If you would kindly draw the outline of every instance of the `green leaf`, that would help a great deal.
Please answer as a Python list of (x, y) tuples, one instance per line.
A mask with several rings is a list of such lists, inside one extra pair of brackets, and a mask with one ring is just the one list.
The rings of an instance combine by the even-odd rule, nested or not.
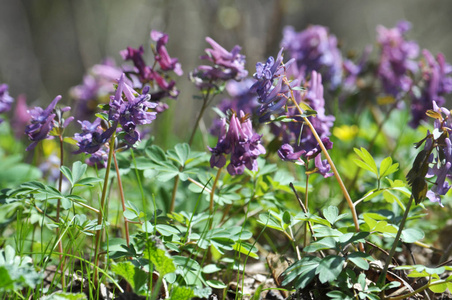
[(361, 252), (352, 252), (354, 253), (350, 253), (347, 257), (347, 260), (351, 261), (354, 264), (359, 268), (363, 269), (364, 270), (368, 270), (369, 268), (369, 264), (367, 260), (372, 258), (371, 257), (371, 256)]
[(151, 146), (145, 149), (145, 152), (148, 157), (153, 161), (157, 163), (167, 161), (167, 158), (165, 152), (159, 147), (155, 145), (151, 145)]
[(339, 209), (335, 206), (329, 206), (329, 207), (323, 210), (323, 214), (326, 220), (332, 225), (335, 223), (339, 214)]
[(189, 287), (174, 285), (173, 286), (173, 290), (171, 294), (171, 298), (169, 299), (176, 300), (188, 300), (192, 299), (195, 295), (194, 290)]
[(337, 291), (332, 291), (327, 293), (326, 295), (331, 299), (344, 300), (350, 300), (355, 299), (340, 291), (335, 290)]
[(202, 272), (206, 274), (209, 274), (217, 272), (221, 270), (222, 269), (217, 266), (218, 265), (213, 264), (209, 264), (207, 265), (202, 268)]
[(72, 188), (74, 184), (72, 173), (71, 170), (67, 167), (66, 166), (62, 166), (61, 165), (60, 170), (66, 178), (67, 178), (71, 185)]
[(243, 242), (239, 243), (235, 243), (233, 247), (233, 249), (239, 252), (249, 256), (255, 259), (259, 259), (259, 257), (257, 253), (258, 251), (258, 249), (251, 244)]
[(378, 177), (379, 174), (377, 166), (375, 162), (375, 161), (371, 155), (366, 149), (361, 147), (361, 149), (354, 148), (355, 153), (360, 157), (362, 161), (358, 160), (354, 160), (357, 165), (365, 169), (370, 171), (376, 175)]
[(134, 291), (138, 292), (142, 286), (146, 283), (148, 276), (146, 272), (135, 266), (129, 261), (125, 262), (120, 262), (111, 266), (111, 270), (116, 274), (124, 278), (131, 286)]
[[(447, 290), (447, 286), (448, 287), (446, 282), (444, 282), (444, 283), (431, 286), (429, 288), (432, 292), (437, 293), (443, 293)], [(433, 281), (432, 284), (436, 282), (437, 281)]]
[(78, 182), (85, 173), (87, 168), (87, 164), (83, 164), (79, 161), (75, 161), (72, 166), (72, 179), (74, 184)]
[(397, 171), (398, 169), (399, 164), (398, 163), (392, 164), (392, 158), (390, 157), (386, 157), (381, 163), (380, 165), (379, 178), (382, 178), (391, 174)]
[(304, 248), (303, 251), (308, 253), (311, 252), (315, 252), (321, 250), (336, 249), (337, 247), (337, 243), (335, 239), (328, 237), (327, 237), (312, 243)]
[(182, 166), (184, 166), (190, 155), (190, 146), (186, 143), (182, 143), (184, 144), (177, 144), (175, 147), (175, 151), (178, 157), (179, 157), (179, 161), (181, 162)]
[(208, 280), (206, 281), (209, 286), (215, 289), (223, 289), (227, 287), (227, 285), (225, 285), (222, 281), (216, 280)]
[(405, 243), (413, 243), (420, 240), (424, 238), (424, 232), (418, 229), (411, 228), (407, 228), (402, 231), (401, 238)]
[(160, 274), (161, 276), (165, 276), (167, 274), (172, 273), (176, 271), (176, 268), (174, 264), (173, 259), (167, 256), (165, 251), (161, 249), (159, 249), (154, 246), (150, 246), (149, 248), (144, 251), (143, 256), (145, 259), (149, 259), (154, 265), (156, 269)]
[(315, 276), (315, 271), (319, 264), (320, 260), (318, 257), (312, 256), (306, 256), (292, 265), (284, 271), (282, 275), (284, 279), (281, 285), (285, 286), (292, 282), (294, 282), (293, 286), (298, 289), (299, 288), (304, 289)]
[(156, 226), (156, 230), (161, 234), (164, 236), (178, 235), (180, 232), (176, 227), (168, 225), (162, 224), (157, 224)]
[(283, 219), (284, 224), (289, 225), (291, 224), (292, 217), (289, 211), (285, 211), (283, 214), (282, 221)]
[(87, 298), (87, 296), (83, 293), (70, 293), (60, 292), (56, 292), (49, 295), (41, 297), (40, 300), (86, 300)]
[(316, 275), (320, 276), (319, 277), (320, 282), (323, 283), (330, 282), (337, 279), (343, 268), (345, 259), (343, 257), (332, 255), (331, 255), (322, 259), (319, 264), (316, 270)]
[(77, 181), (74, 185), (74, 187), (79, 186), (87, 186), (91, 187), (95, 184), (103, 181), (104, 180), (99, 178), (93, 177), (87, 177), (82, 179), (81, 179)]

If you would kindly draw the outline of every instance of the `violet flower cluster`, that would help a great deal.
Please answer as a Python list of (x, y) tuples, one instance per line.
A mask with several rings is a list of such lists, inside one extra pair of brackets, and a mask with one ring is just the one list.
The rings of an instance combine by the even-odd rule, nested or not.
[(253, 132), (251, 121), (247, 117), (243, 111), (240, 111), (240, 115), (238, 117), (235, 113), (231, 114), (228, 125), (226, 119), (222, 119), (223, 123), (221, 135), (218, 140), (216, 147), (212, 148), (208, 147), (212, 154), (210, 161), (211, 168), (215, 167), (222, 168), (226, 163), (226, 155), (230, 155), (230, 161), (227, 167), (227, 171), (232, 175), (238, 175), (243, 174), (245, 167), (252, 171), (257, 171), (258, 167), (256, 159), (259, 155), (267, 153), (260, 141), (262, 136)]
[(62, 119), (62, 113), (69, 111), (71, 107), (65, 107), (60, 109), (56, 109), (56, 104), (63, 98), (59, 95), (52, 101), (46, 109), (42, 109), (41, 107), (36, 107), (28, 111), (30, 116), (30, 124), (25, 128), (25, 132), (29, 138), (33, 142), (26, 148), (26, 152), (27, 151), (33, 150), (39, 142), (45, 139), (52, 138), (51, 133), (52, 129), (56, 128), (57, 130), (56, 135), (61, 135), (63, 131), (67, 126), (75, 117), (70, 117), (66, 119)]
[(328, 82), (333, 89), (340, 85), (342, 78), (342, 56), (340, 51), (337, 46), (337, 38), (333, 35), (329, 33), (326, 27), (315, 25), (308, 28), (300, 32), (296, 32), (293, 27), (289, 26), (285, 27), (283, 31), (283, 38), (281, 44), (288, 52), (291, 58), (295, 59), (300, 70), (305, 76), (309, 75), (312, 71), (320, 72), (325, 82)]
[(418, 84), (411, 89), (411, 107), (412, 119), (409, 124), (414, 128), (418, 127), (421, 121), (426, 119), (425, 111), (433, 109), (433, 99), (438, 107), (445, 104), (446, 101), (444, 96), (452, 92), (452, 67), (450, 64), (446, 63), (444, 55), (440, 52), (435, 58), (428, 50), (424, 49), (422, 52), (424, 59), (420, 64), (422, 75), (422, 77)]
[(82, 128), (82, 133), (76, 133), (74, 138), (77, 142), (79, 149), (74, 153), (86, 153), (91, 155), (87, 163), (91, 165), (96, 164), (99, 168), (105, 163), (107, 144), (110, 140), (115, 132), (120, 140), (124, 142), (122, 145), (117, 145), (124, 148), (128, 148), (132, 147), (142, 139), (137, 127), (139, 125), (150, 124), (156, 117), (156, 112), (149, 110), (157, 107), (156, 103), (150, 102), (149, 87), (143, 88), (142, 94), (137, 93), (132, 87), (127, 84), (125, 75), (122, 74), (119, 80), (115, 94), (111, 98), (109, 106), (109, 110), (104, 113), (109, 117), (105, 120), (98, 118), (92, 123), (88, 121), (79, 122)]
[(229, 52), (211, 38), (207, 36), (206, 41), (213, 47), (205, 49), (206, 55), (201, 56), (200, 59), (204, 59), (209, 61), (214, 65), (201, 65), (194, 69), (190, 74), (190, 78), (199, 90), (208, 90), (212, 88), (217, 87), (221, 84), (231, 79), (239, 81), (245, 78), (248, 74), (247, 70), (245, 70), (245, 56), (240, 53), (241, 47), (237, 45)]
[[(8, 85), (6, 84), (1, 84), (0, 87), (0, 113), (4, 113), (10, 111), (11, 107), (12, 104), (14, 100), (9, 94), (8, 89)], [(0, 118), (0, 123), (4, 122), (2, 121), (4, 120)]]
[[(152, 40), (156, 41), (156, 46), (154, 50), (154, 55), (155, 63), (152, 67), (147, 65), (143, 57), (144, 53), (144, 49), (142, 45), (137, 49), (130, 47), (120, 52), (121, 55), (124, 60), (131, 60), (134, 65), (134, 69), (126, 73), (130, 75), (136, 76), (139, 81), (143, 84), (148, 84), (154, 87), (150, 92), (153, 103), (168, 97), (176, 99), (179, 94), (179, 91), (176, 87), (176, 82), (169, 76), (169, 71), (173, 71), (180, 77), (183, 73), (181, 66), (177, 58), (171, 58), (166, 48), (169, 39), (167, 34), (158, 31), (152, 30), (150, 34)], [(157, 107), (162, 111), (169, 107), (163, 103)], [(156, 63), (161, 67), (159, 68), (156, 67)]]
[(378, 67), (378, 76), (381, 81), (385, 93), (392, 96), (398, 101), (412, 88), (413, 81), (409, 73), (414, 73), (418, 70), (418, 66), (414, 59), (418, 57), (419, 47), (414, 41), (406, 41), (405, 34), (409, 31), (411, 26), (409, 22), (404, 21), (400, 21), (395, 28), (388, 29), (380, 25), (377, 29), (378, 36), (377, 41), (381, 49)]

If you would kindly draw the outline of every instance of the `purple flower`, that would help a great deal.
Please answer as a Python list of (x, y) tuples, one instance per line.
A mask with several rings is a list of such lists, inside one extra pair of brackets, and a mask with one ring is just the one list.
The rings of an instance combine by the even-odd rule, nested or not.
[(220, 83), (232, 79), (239, 81), (245, 78), (249, 74), (245, 69), (245, 56), (240, 53), (241, 47), (237, 45), (229, 52), (208, 36), (206, 40), (212, 47), (212, 49), (209, 48), (205, 49), (206, 54), (199, 58), (208, 60), (213, 63), (213, 66), (205, 65), (200, 66), (190, 73), (190, 78), (200, 90), (213, 88), (214, 87)]
[(243, 174), (245, 167), (252, 171), (257, 171), (258, 168), (256, 159), (260, 155), (266, 153), (265, 149), (260, 142), (261, 136), (253, 132), (251, 121), (246, 117), (243, 111), (240, 111), (240, 117), (233, 113), (229, 121), (229, 126), (227, 126), (227, 122), (223, 118), (222, 134), (219, 139), (216, 147), (208, 149), (213, 153), (210, 160), (211, 167), (217, 166), (219, 168), (223, 167), (226, 163), (226, 155), (231, 154), (230, 161), (227, 167), (229, 174), (234, 175)]
[(385, 93), (399, 100), (410, 90), (413, 82), (409, 73), (413, 73), (417, 71), (418, 67), (414, 59), (418, 56), (419, 48), (417, 44), (413, 41), (405, 41), (405, 34), (410, 28), (410, 23), (405, 21), (400, 21), (395, 28), (388, 29), (380, 25), (377, 29), (378, 36), (377, 41), (381, 49), (380, 58), (378, 68), (378, 76), (382, 83)]
[[(119, 80), (117, 89), (115, 95), (111, 97), (109, 115), (109, 119), (120, 124), (123, 132), (125, 133), (124, 139), (129, 146), (131, 146), (140, 140), (140, 134), (136, 129), (137, 125), (150, 124), (156, 117), (156, 112), (147, 111), (151, 108), (155, 108), (157, 104), (149, 101), (151, 97), (148, 93), (149, 88), (143, 89), (143, 94), (139, 94), (126, 83), (124, 73)], [(124, 93), (125, 99), (122, 96)]]
[[(56, 124), (58, 130), (63, 130), (73, 119), (73, 117), (70, 117), (65, 120), (61, 117), (62, 113), (70, 110), (70, 107), (66, 107), (59, 110), (55, 110), (56, 104), (61, 100), (62, 96), (57, 96), (50, 104), (45, 110), (40, 107), (36, 107), (28, 111), (31, 118), (31, 124), (26, 127), (25, 132), (29, 137), (32, 142), (26, 149), (26, 152), (35, 148), (39, 141), (49, 138), (49, 134)], [(61, 132), (56, 133), (61, 135)]]
[(17, 97), (17, 101), (13, 116), (14, 116), (10, 121), (13, 130), (16, 138), (19, 139), (23, 137), (24, 136), (24, 132), (27, 125), (30, 121), (30, 116), (28, 112), (28, 108), (26, 103), (26, 99), (25, 95), (22, 94)]
[(156, 50), (155, 59), (159, 64), (162, 70), (167, 71), (171, 70), (175, 72), (179, 76), (183, 75), (183, 72), (177, 58), (171, 58), (169, 55), (165, 46), (168, 42), (168, 35), (164, 33), (154, 30), (152, 30), (150, 35), (153, 40), (157, 42), (156, 46)]
[(78, 121), (81, 125), (82, 133), (76, 133), (74, 138), (77, 142), (79, 149), (73, 153), (75, 154), (82, 153), (93, 154), (99, 151), (110, 139), (115, 131), (115, 127), (111, 127), (105, 130), (101, 125), (102, 120), (98, 117), (92, 124), (88, 121)]
[(151, 69), (149, 66), (147, 66), (143, 58), (144, 50), (143, 46), (141, 46), (137, 49), (135, 49), (131, 47), (126, 47), (128, 48), (119, 52), (124, 60), (132, 60), (134, 65), (138, 72), (140, 81), (143, 82), (148, 82), (152, 80)]
[(441, 53), (437, 54), (436, 60), (430, 52), (424, 49), (422, 52), (424, 57), (424, 62), (420, 64), (422, 72), (422, 78), (417, 86), (413, 87), (412, 92), (412, 101), (411, 105), (412, 119), (409, 125), (415, 128), (419, 125), (421, 121), (426, 119), (425, 111), (433, 108), (432, 100), (434, 100), (438, 106), (445, 105), (445, 100), (444, 95), (448, 94), (452, 92), (452, 66), (446, 63), (444, 55)]
[[(264, 64), (259, 61), (256, 65), (256, 73), (252, 76), (257, 80), (249, 90), (253, 92), (256, 92), (258, 96), (258, 100), (261, 105), (259, 109), (260, 121), (264, 122), (269, 120), (271, 114), (281, 112), (287, 101), (290, 96), (290, 90), (286, 83), (282, 81), (286, 74), (286, 68), (289, 67), (294, 60), (291, 60), (285, 64), (282, 63), (283, 59), (282, 53), (283, 49), (281, 49), (278, 54), (276, 60), (270, 56)], [(297, 79), (290, 83), (291, 86), (295, 86), (299, 83)]]
[(358, 81), (358, 77), (363, 73), (367, 65), (368, 60), (370, 55), (372, 51), (372, 46), (367, 46), (364, 50), (361, 56), (356, 63), (349, 59), (345, 59), (343, 62), (344, 77), (342, 85), (343, 90), (345, 95), (341, 95), (341, 97), (347, 96), (352, 93), (358, 91), (361, 85)]
[[(8, 85), (6, 84), (1, 84), (0, 87), (0, 113), (8, 112), (11, 108), (11, 106), (14, 100), (9, 94), (8, 91)], [(0, 119), (0, 123), (2, 123), (4, 119)]]
[(317, 25), (308, 27), (305, 31), (295, 32), (294, 28), (290, 26), (285, 27), (283, 33), (283, 39), (281, 44), (289, 53), (291, 58), (295, 59), (298, 66), (304, 74), (308, 74), (314, 71), (320, 72), (327, 82), (329, 82), (332, 88), (336, 88), (340, 84), (342, 76), (342, 56), (337, 46), (337, 38), (333, 35), (329, 34), (326, 27)]
[(294, 150), (292, 146), (288, 144), (283, 144), (278, 151), (278, 156), (284, 161), (293, 161), (297, 160), (306, 152), (305, 150), (301, 150), (297, 152), (294, 152)]

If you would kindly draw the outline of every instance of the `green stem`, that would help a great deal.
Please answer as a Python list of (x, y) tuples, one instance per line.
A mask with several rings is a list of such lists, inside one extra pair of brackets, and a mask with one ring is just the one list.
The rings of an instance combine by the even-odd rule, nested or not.
[[(58, 189), (61, 194), (62, 190), (63, 172), (61, 171), (61, 167), (62, 167), (64, 163), (64, 159), (63, 138), (61, 134), (59, 135), (60, 147), (60, 169), (59, 180)], [(65, 284), (64, 265), (65, 265), (64, 258), (63, 254), (60, 254), (60, 258), (61, 264), (60, 263), (61, 277), (61, 282), (63, 290), (65, 288)], [(56, 222), (59, 223), (60, 219), (61, 201), (61, 199), (58, 199), (57, 204), (56, 218)], [(60, 253), (64, 253), (63, 251), (63, 247), (61, 239), (58, 242), (58, 249)], [(59, 225), (56, 229), (56, 233), (58, 237), (60, 234), (60, 230)]]
[(407, 294), (402, 295), (394, 297), (386, 297), (383, 299), (390, 300), (398, 300), (407, 299), (412, 296), (425, 290), (433, 286), (440, 285), (442, 284), (451, 282), (451, 280), (439, 280), (432, 283), (429, 282), (429, 283)]
[[(114, 132), (109, 143), (109, 148), (110, 146), (105, 174), (101, 199), (100, 207), (98, 217), (98, 226), (103, 224), (103, 217), (106, 199), (108, 188), (108, 184), (109, 174), (111, 167), (111, 163), (114, 151), (114, 145), (116, 136)], [(98, 272), (99, 266), (99, 254), (101, 237), (103, 233), (103, 227), (102, 225), (101, 229), (96, 231), (95, 242), (95, 255), (94, 253), (95, 262), (94, 277), (93, 279), (95, 287), (98, 287), (99, 276)]]
[(121, 200), (121, 202), (123, 210), (124, 226), (125, 230), (125, 234), (127, 245), (128, 247), (130, 243), (129, 229), (128, 224), (128, 220), (124, 215), (126, 211), (125, 201), (124, 194), (121, 177), (119, 172), (119, 168), (116, 157), (116, 154), (113, 150), (113, 158), (115, 166), (115, 168), (117, 176), (118, 184)]
[(412, 194), (407, 205), (398, 230), (391, 249), (387, 258), (386, 259), (384, 268), (378, 280), (379, 285), (383, 285), (385, 281), (386, 275), (390, 264), (394, 255), (400, 238), (407, 219), (409, 211), (413, 201), (414, 197), (413, 198)]
[[(308, 173), (306, 173), (306, 184), (305, 201), (304, 206), (307, 211), (308, 205), (308, 194), (309, 178), (310, 174)], [(306, 247), (308, 243), (308, 221), (305, 222), (304, 231), (304, 242), (303, 247)]]
[[(218, 168), (218, 170), (214, 181), (212, 187), (210, 194), (210, 200), (209, 211), (211, 215), (213, 215), (214, 203), (214, 198), (216, 186), (222, 170), (222, 168)], [(211, 227), (210, 228), (211, 230)]]
[[(314, 127), (307, 117), (302, 117), (304, 121), (308, 126), (319, 145), (329, 164), (333, 173), (334, 173), (336, 179), (351, 211), (356, 231), (359, 232), (359, 224), (357, 215), (355, 207), (345, 186), (341, 178), (339, 173), (336, 168), (321, 139), (316, 131)], [(293, 90), (290, 88), (291, 94), (291, 99), (294, 104), (301, 115), (305, 114), (303, 110), (296, 101), (293, 94)], [(290, 87), (290, 85), (285, 76), (283, 79), (286, 85)], [(360, 249), (363, 250), (365, 249)]]

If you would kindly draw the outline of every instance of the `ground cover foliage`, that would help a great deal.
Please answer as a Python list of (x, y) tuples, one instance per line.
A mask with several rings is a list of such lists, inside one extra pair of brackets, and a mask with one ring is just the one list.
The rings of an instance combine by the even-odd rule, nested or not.
[[(70, 90), (71, 107), (60, 106), (61, 96), (56, 96), (47, 107), (28, 107), (21, 91), (10, 91), (6, 83), (0, 85), (0, 153), (2, 164), (0, 171), (0, 292), (4, 299), (425, 299), (448, 299), (452, 288), (451, 237), (449, 181), (452, 174), (452, 122), (446, 99), (452, 91), (452, 68), (441, 53), (433, 54), (408, 38), (411, 24), (401, 20), (394, 28), (377, 27), (375, 40), (360, 55), (343, 54), (333, 33), (323, 26), (311, 26), (299, 32), (288, 26), (281, 35), (281, 51), (247, 71), (240, 46), (227, 50), (210, 37), (205, 38), (207, 48), (195, 70), (187, 70), (168, 52), (172, 42), (167, 34), (151, 30), (149, 54), (141, 47), (124, 45), (120, 64), (108, 59), (92, 67), (79, 85)], [(191, 80), (199, 90), (192, 101), (199, 109), (190, 135), (168, 147), (159, 146), (159, 135), (171, 130), (171, 120), (163, 118), (169, 106), (179, 106), (177, 80)], [(213, 112), (215, 116), (209, 125), (202, 117)], [(161, 119), (161, 132), (150, 128)]]

